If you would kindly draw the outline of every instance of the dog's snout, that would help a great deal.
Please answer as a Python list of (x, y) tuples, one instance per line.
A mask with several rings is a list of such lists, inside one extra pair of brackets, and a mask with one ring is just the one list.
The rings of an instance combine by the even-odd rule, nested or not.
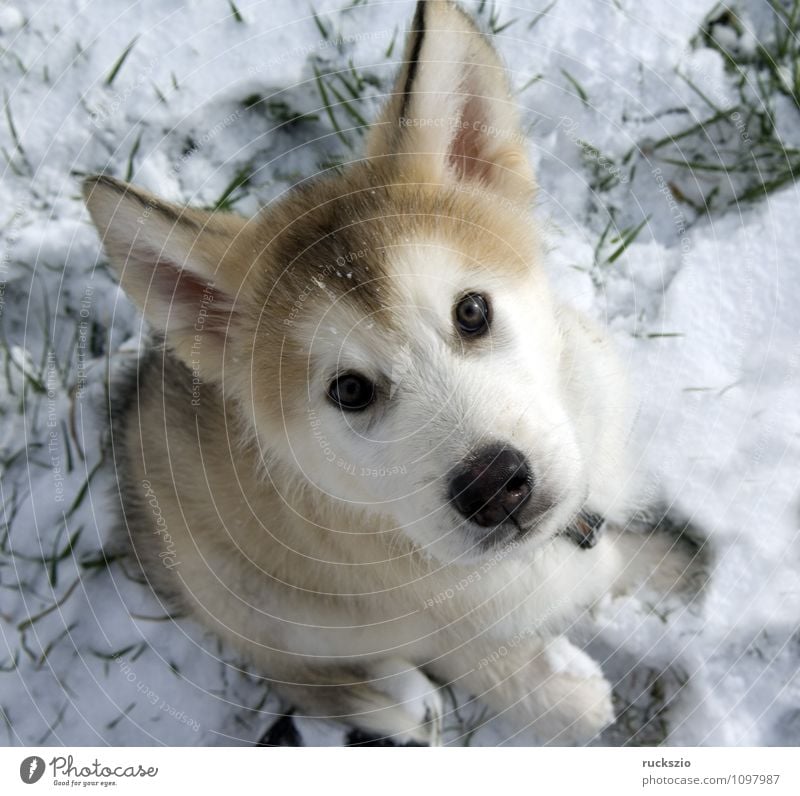
[(525, 456), (514, 448), (506, 446), (491, 446), (470, 457), (454, 470), (450, 477), (449, 490), (451, 502), (463, 516), (484, 527), (500, 525), (514, 515), (529, 500), (533, 486), (533, 476)]

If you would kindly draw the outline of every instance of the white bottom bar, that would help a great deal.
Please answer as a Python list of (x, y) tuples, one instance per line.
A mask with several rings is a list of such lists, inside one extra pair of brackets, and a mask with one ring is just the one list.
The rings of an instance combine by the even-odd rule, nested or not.
[(344, 796), (374, 792), (386, 796), (431, 793), (434, 787), (445, 787), (450, 794), (496, 794), (504, 788), (527, 794), (578, 794), (597, 796), (641, 793), (668, 794), (679, 793), (800, 794), (800, 753), (793, 748), (667, 748), (605, 749), (529, 748), (400, 749), (388, 748), (117, 748), (86, 748), (0, 749), (0, 792), (4, 794), (112, 792), (163, 794), (251, 793)]

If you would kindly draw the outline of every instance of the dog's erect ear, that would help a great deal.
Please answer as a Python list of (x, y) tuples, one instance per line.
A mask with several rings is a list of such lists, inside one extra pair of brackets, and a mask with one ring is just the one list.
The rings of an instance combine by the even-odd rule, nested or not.
[(155, 329), (164, 334), (166, 343), (189, 365), (202, 371), (204, 378), (215, 378), (219, 373), (226, 332), (237, 309), (237, 299), (245, 274), (245, 259), (235, 257), (232, 248), (239, 245), (246, 220), (229, 214), (203, 212), (171, 205), (137, 188), (105, 176), (89, 177), (83, 184), (83, 194), (92, 219), (99, 232), (110, 261), (117, 273), (122, 287)]
[(370, 158), (390, 158), (402, 180), (440, 183), (473, 182), (515, 200), (526, 200), (533, 194), (534, 185), (516, 106), (511, 99), (506, 72), (495, 50), (468, 15), (449, 0), (422, 0), (418, 3), (407, 43), (405, 61), (391, 98), (368, 137), (367, 154)]

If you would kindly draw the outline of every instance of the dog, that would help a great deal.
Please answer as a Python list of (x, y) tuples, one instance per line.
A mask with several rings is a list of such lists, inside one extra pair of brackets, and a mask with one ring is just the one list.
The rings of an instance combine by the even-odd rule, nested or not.
[(536, 185), (505, 70), (489, 39), (456, 3), (434, 0), (416, 5), (400, 75), (368, 134), (363, 158), (295, 188), (252, 219), (179, 207), (105, 175), (84, 181), (85, 202), (122, 286), (154, 334), (125, 407), (115, 417), (112, 431), (125, 525), (150, 583), (240, 651), (301, 715), (340, 719), (364, 732), (407, 744), (441, 744), (443, 719), (442, 684), (454, 684), (498, 715), (508, 730), (550, 745), (586, 743), (614, 721), (610, 685), (597, 664), (563, 635), (600, 598), (660, 571), (670, 583), (681, 577), (666, 540), (619, 531), (635, 507), (635, 473), (626, 450), (631, 414), (624, 371), (603, 331), (555, 298), (545, 275), (541, 239), (530, 213)]

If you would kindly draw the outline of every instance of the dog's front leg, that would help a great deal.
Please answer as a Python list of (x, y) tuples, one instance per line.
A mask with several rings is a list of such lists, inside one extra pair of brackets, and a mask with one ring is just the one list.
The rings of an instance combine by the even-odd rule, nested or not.
[(390, 740), (398, 744), (441, 745), (443, 704), (438, 689), (415, 665), (399, 658), (389, 658), (351, 665), (305, 666), (294, 667), (291, 681), (275, 682), (275, 687), (294, 707), (297, 715), (309, 717), (335, 719), (351, 725), (370, 735)]
[(548, 640), (518, 637), (496, 647), (480, 649), (472, 647), (442, 661), (437, 667), (437, 675), (449, 679), (491, 709), (501, 723), (500, 727), (507, 737), (520, 733), (534, 736), (539, 743), (555, 745), (582, 744), (588, 742), (614, 721), (610, 684), (594, 661), (563, 637)]

